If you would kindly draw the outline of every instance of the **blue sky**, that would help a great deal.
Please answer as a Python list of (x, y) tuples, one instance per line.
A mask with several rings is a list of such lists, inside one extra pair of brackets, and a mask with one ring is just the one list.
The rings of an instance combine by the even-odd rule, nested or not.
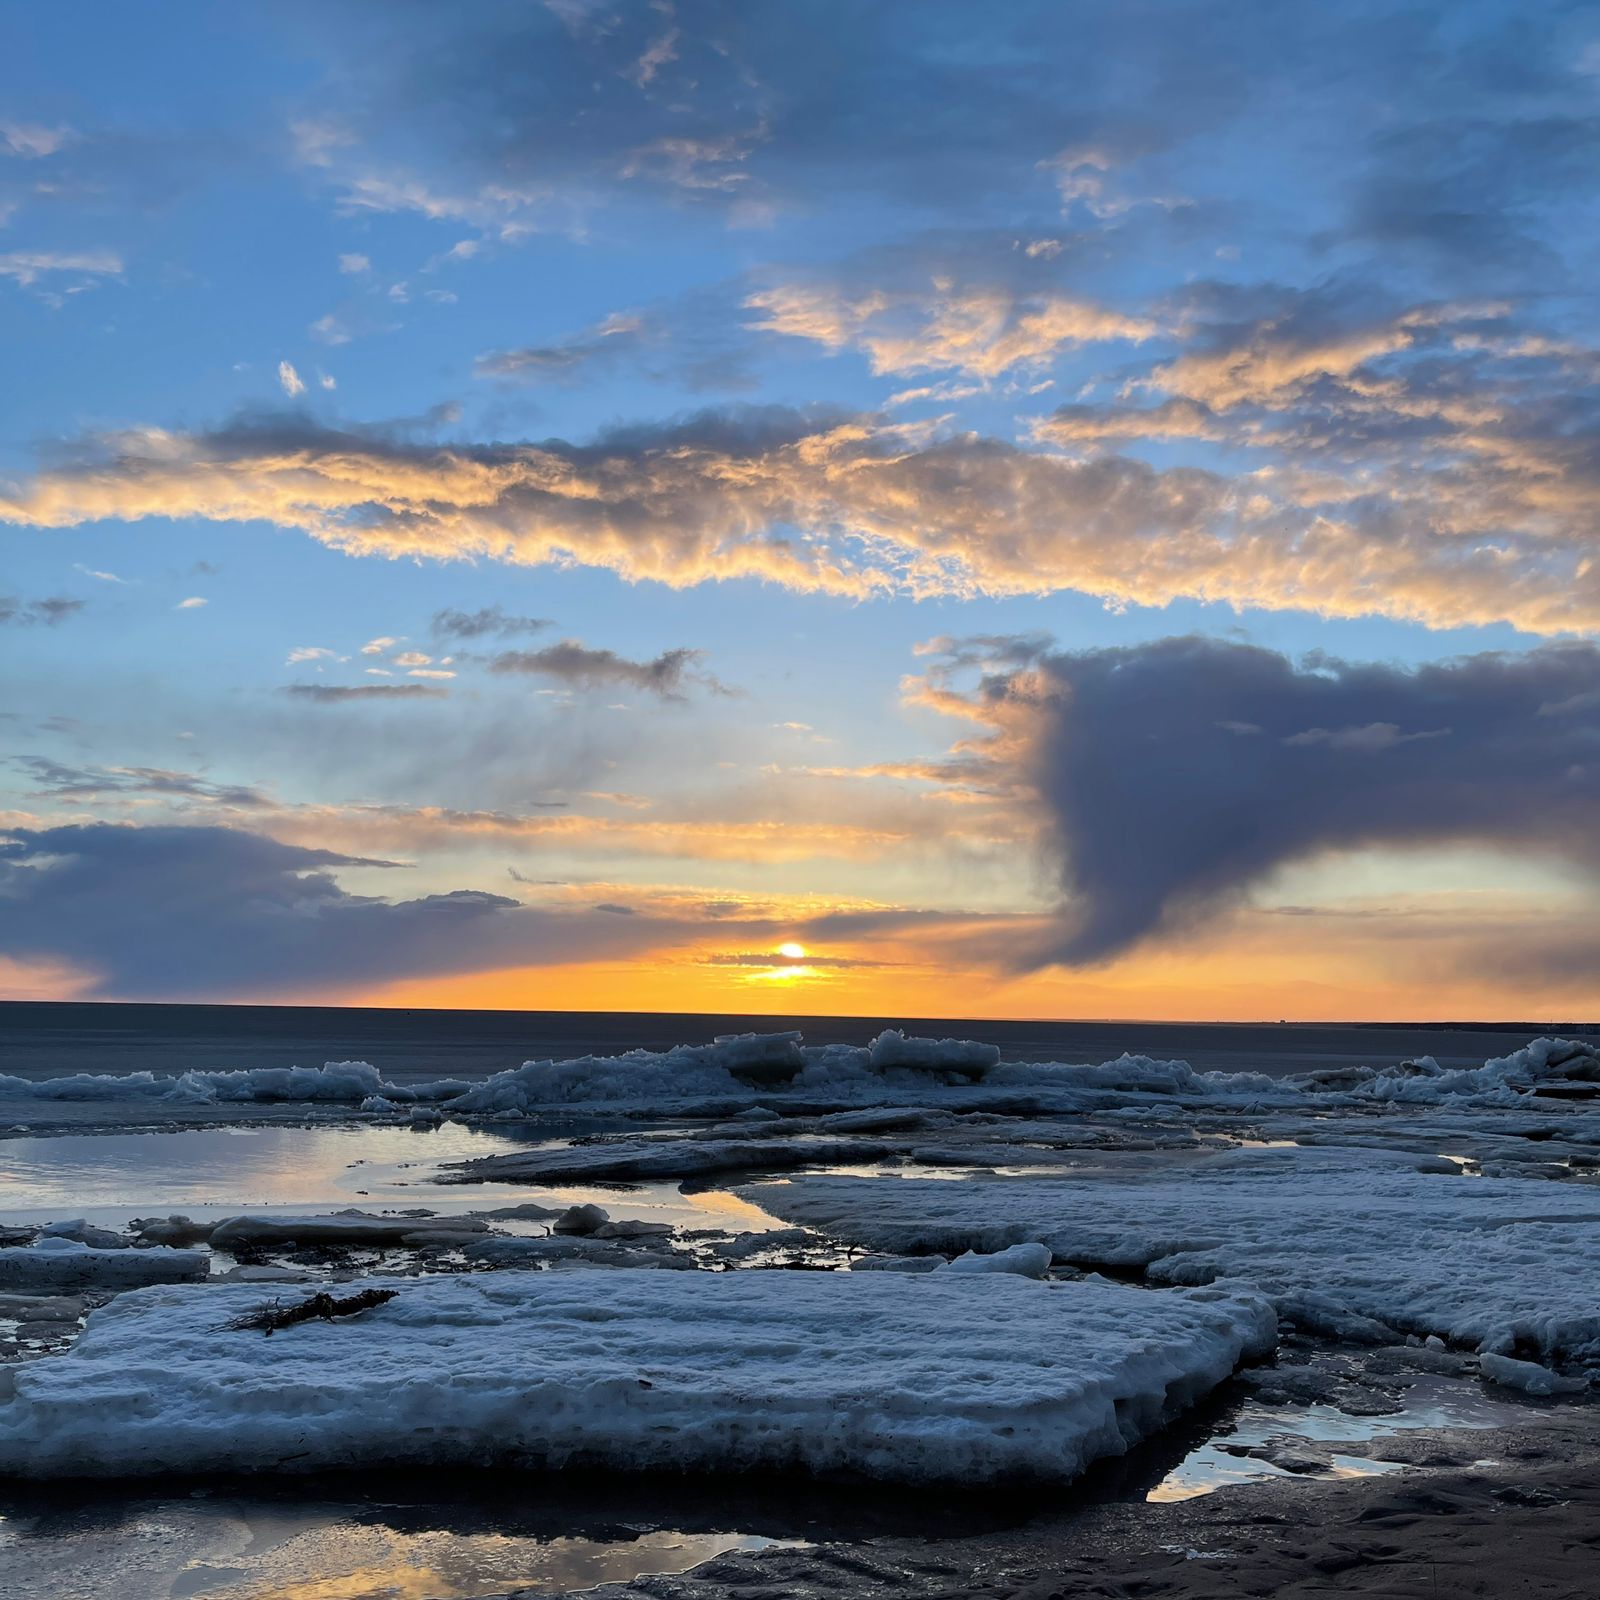
[[(1600, 768), (1594, 543), (1600, 30), (1587, 6), (855, 5), (549, 4), (35, 8), (0, 64), (0, 329), (13, 378), (0, 402), (1, 824), (0, 983), (5, 993), (1022, 1014), (1399, 1015), (1584, 1009)], [(1556, 776), (1554, 801), (1516, 804), (1487, 779), (1507, 759)], [(358, 918), (370, 953), (349, 962), (283, 932)], [(1231, 703), (1265, 695), (1273, 717), (1309, 715), (1333, 681), (1344, 725), (1279, 726)], [(1164, 797), (1121, 792), (1096, 715), (1116, 708), (1118, 769)], [(1275, 784), (1300, 793), (1317, 826), (1283, 831)], [(1154, 909), (1102, 940), (1106, 897)], [(1490, 652), (1494, 666), (1440, 679), (1435, 665)], [(1490, 922), (1528, 953), (1508, 971)], [(1222, 848), (1234, 828), (1272, 850)], [(82, 935), (91, 915), (126, 943)]]

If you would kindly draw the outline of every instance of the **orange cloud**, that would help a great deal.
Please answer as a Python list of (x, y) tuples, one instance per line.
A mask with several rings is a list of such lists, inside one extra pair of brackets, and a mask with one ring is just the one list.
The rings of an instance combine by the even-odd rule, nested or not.
[(1070, 588), (1122, 603), (1158, 606), (1182, 596), (1266, 609), (1303, 608), (1338, 617), (1379, 613), (1443, 627), (1504, 621), (1540, 634), (1600, 626), (1600, 564), (1589, 559), (1596, 490), (1550, 457), (1555, 447), (1503, 440), (1508, 465), (1495, 483), (1455, 485), (1439, 474), (1395, 478), (1392, 504), (1373, 512), (1334, 474), (1316, 480), (1264, 473), (1234, 480), (1191, 466), (1160, 470), (1126, 457), (1074, 460), (969, 435), (945, 437), (867, 417), (825, 426), (763, 413), (753, 419), (705, 419), (582, 448), (568, 445), (424, 446), (325, 429), (303, 418), (203, 435), (144, 431), (116, 436), (0, 498), (0, 520), (61, 528), (104, 518), (190, 517), (274, 521), (356, 554), (586, 564), (678, 586), (743, 576), (836, 595), (1041, 594)]

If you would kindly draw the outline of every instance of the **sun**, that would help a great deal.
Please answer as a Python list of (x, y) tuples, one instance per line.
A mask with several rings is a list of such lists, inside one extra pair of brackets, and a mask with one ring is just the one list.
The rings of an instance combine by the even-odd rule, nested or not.
[(795, 960), (803, 959), (807, 953), (804, 946), (796, 942), (785, 942), (778, 947), (778, 953), (786, 959)]

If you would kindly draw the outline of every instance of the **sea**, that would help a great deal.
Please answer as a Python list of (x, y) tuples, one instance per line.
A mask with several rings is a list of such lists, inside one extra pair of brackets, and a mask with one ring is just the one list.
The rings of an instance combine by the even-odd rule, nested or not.
[(169, 1072), (367, 1061), (392, 1082), (405, 1083), (447, 1076), (474, 1078), (538, 1059), (565, 1059), (706, 1042), (721, 1034), (798, 1030), (807, 1044), (862, 1044), (889, 1026), (922, 1037), (979, 1039), (997, 1045), (1006, 1060), (1100, 1062), (1126, 1053), (1186, 1061), (1199, 1071), (1253, 1071), (1278, 1076), (1343, 1065), (1384, 1065), (1429, 1054), (1448, 1067), (1480, 1065), (1541, 1035), (1584, 1036), (1596, 1025), (1569, 1021), (1358, 1023), (1074, 1021), (660, 1013), (67, 1002), (0, 1002), (0, 1072), (35, 1079), (71, 1073)]

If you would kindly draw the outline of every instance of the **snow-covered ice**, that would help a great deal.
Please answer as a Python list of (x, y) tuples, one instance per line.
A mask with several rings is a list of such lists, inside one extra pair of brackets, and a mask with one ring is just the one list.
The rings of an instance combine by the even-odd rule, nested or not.
[(438, 1181), (456, 1183), (493, 1181), (569, 1185), (602, 1181), (677, 1178), (744, 1169), (785, 1169), (801, 1166), (876, 1159), (887, 1153), (887, 1147), (859, 1141), (740, 1139), (675, 1139), (625, 1140), (488, 1156), (450, 1164)]
[(680, 1111), (735, 1118), (759, 1104), (765, 1116), (783, 1102), (843, 1108), (916, 1105), (1017, 1110), (1098, 1111), (1120, 1107), (1192, 1107), (1213, 1110), (1298, 1110), (1387, 1105), (1504, 1108), (1537, 1104), (1549, 1111), (1600, 1089), (1600, 1054), (1590, 1042), (1543, 1038), (1474, 1069), (1444, 1070), (1429, 1058), (1387, 1067), (1347, 1067), (1282, 1079), (1251, 1073), (1197, 1072), (1187, 1062), (1127, 1054), (1102, 1063), (1002, 1063), (998, 1047), (978, 1041), (919, 1039), (888, 1029), (864, 1046), (805, 1046), (799, 1031), (723, 1036), (709, 1043), (561, 1060), (533, 1060), (475, 1082), (450, 1077), (420, 1084), (392, 1084), (367, 1062), (182, 1073), (79, 1074), (36, 1081), (0, 1074), (0, 1102), (139, 1104), (173, 1113), (183, 1107), (316, 1105), (342, 1107), (347, 1114), (503, 1118), (578, 1107), (634, 1114)]
[(775, 1215), (885, 1254), (992, 1252), (1026, 1241), (1046, 1244), (1058, 1259), (1085, 1267), (1144, 1268), (1151, 1281), (1172, 1284), (1215, 1284), (1267, 1294), (1283, 1315), (1306, 1327), (1337, 1337), (1381, 1338), (1386, 1330), (1440, 1336), (1459, 1346), (1600, 1365), (1600, 1190), (1528, 1179), (1474, 1179), (1417, 1172), (1416, 1156), (1370, 1148), (1238, 1149), (1124, 1171), (1100, 1167), (1058, 1177), (993, 1177), (962, 1181), (814, 1176), (744, 1187), (736, 1191)]
[(1037, 1243), (1022, 1243), (988, 1254), (970, 1250), (936, 1269), (948, 1273), (980, 1274), (985, 1273), (1009, 1273), (1036, 1279), (1044, 1279), (1051, 1265), (1051, 1251), (1047, 1246)]
[(32, 1245), (0, 1248), (0, 1289), (33, 1293), (54, 1293), (64, 1289), (115, 1288), (194, 1281), (206, 1277), (210, 1262), (206, 1252), (156, 1247), (145, 1249), (91, 1247), (62, 1237), (42, 1237)]
[(912, 1481), (984, 1481), (1015, 1474), (1070, 1479), (1096, 1458), (1125, 1451), (1228, 1376), (1244, 1356), (1270, 1348), (1275, 1321), (1264, 1301), (1206, 1290), (1155, 1294), (1101, 1282), (1039, 1283), (1015, 1276), (618, 1272), (416, 1279), (387, 1304), (345, 1320), (299, 1324), (268, 1337), (223, 1326), (260, 1303), (262, 1291), (246, 1285), (138, 1290), (91, 1314), (86, 1332), (67, 1354), (0, 1371), (0, 1474), (47, 1477), (452, 1464), (558, 1467), (582, 1462), (634, 1470), (807, 1469)]

